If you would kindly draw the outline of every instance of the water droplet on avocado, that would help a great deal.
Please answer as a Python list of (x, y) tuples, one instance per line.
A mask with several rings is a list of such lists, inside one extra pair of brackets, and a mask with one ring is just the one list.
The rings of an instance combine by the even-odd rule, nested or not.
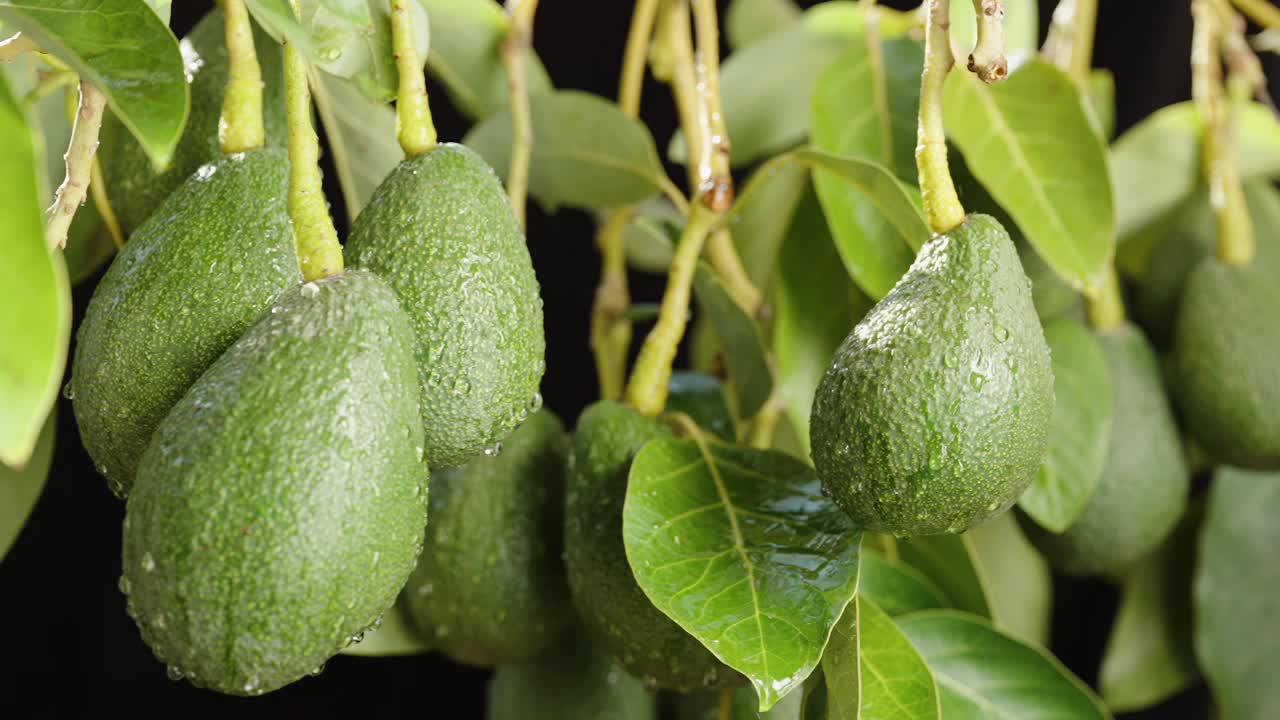
[(151, 572), (155, 570), (156, 564), (152, 555), (148, 552), (144, 552), (142, 556), (140, 565), (144, 572)]

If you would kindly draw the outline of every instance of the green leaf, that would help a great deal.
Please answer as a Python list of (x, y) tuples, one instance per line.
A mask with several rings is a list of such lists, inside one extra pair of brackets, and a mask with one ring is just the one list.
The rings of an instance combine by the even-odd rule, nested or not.
[(1221, 467), (1213, 477), (1204, 524), (1200, 537), (1194, 590), (1196, 655), (1218, 702), (1220, 717), (1232, 720), (1280, 718), (1280, 684), (1276, 683), (1276, 649), (1280, 647), (1280, 573), (1276, 572), (1275, 552), (1280, 543), (1280, 472), (1260, 472)]
[(724, 351), (724, 358), (732, 384), (737, 415), (744, 418), (752, 417), (764, 404), (773, 390), (773, 377), (767, 361), (767, 351), (758, 323), (741, 308), (728, 292), (714, 271), (704, 262), (699, 262), (694, 278), (694, 291), (700, 309), (708, 315)]
[(1048, 564), (1026, 538), (1013, 514), (1007, 512), (968, 532), (965, 537), (991, 607), (993, 622), (996, 628), (1041, 646), (1048, 646), (1053, 595), (1051, 573)]
[(774, 286), (774, 324), (773, 345), (776, 362), (778, 387), (807, 458), (809, 451), (809, 422), (814, 393), (836, 349), (871, 305), (871, 301), (853, 286), (841, 264), (814, 194), (808, 191), (801, 200), (783, 244)]
[(794, 692), (780, 700), (770, 711), (758, 712), (758, 700), (753, 689), (746, 685), (733, 690), (728, 718), (722, 718), (719, 708), (720, 698), (720, 691), (705, 691), (678, 695), (675, 720), (801, 720), (802, 693)]
[(1062, 278), (1078, 289), (1096, 288), (1112, 255), (1115, 214), (1105, 146), (1092, 127), (1080, 92), (1068, 76), (1044, 60), (1033, 59), (1019, 67), (1006, 81), (988, 87), (969, 72), (953, 72), (945, 85), (945, 117), (948, 133), (964, 154), (967, 166), (1015, 220), (1031, 244)]
[[(1121, 136), (1112, 147), (1110, 167), (1113, 187), (1124, 189), (1116, 196), (1117, 236), (1124, 245), (1132, 235), (1179, 208), (1201, 183), (1200, 142), (1203, 132), (1201, 117), (1193, 102), (1185, 102), (1166, 107), (1153, 114)], [(1237, 164), (1242, 178), (1261, 176), (1273, 177), (1280, 173), (1280, 124), (1269, 109), (1257, 103), (1247, 103), (1238, 107), (1236, 132)]]
[[(667, 197), (654, 197), (636, 206), (632, 215), (623, 232), (628, 264), (634, 269), (650, 273), (665, 275), (669, 269), (673, 254), (673, 249), (684, 224), (684, 217)], [(599, 223), (605, 222), (605, 218), (601, 217)]]
[[(500, 48), (509, 28), (509, 22), (501, 5), (493, 0), (417, 0), (428, 11), (432, 32), (431, 51), (427, 59), (428, 70), (442, 81), (458, 109), (471, 118), (485, 118), (509, 104), (505, 69), (501, 59)], [(531, 96), (550, 90), (552, 86), (545, 69), (536, 55), (531, 53), (528, 62), (528, 86)]]
[(1112, 395), (1109, 368), (1101, 348), (1093, 334), (1078, 321), (1070, 318), (1058, 318), (1044, 327), (1045, 337), (1051, 351), (1055, 386), (1055, 400), (1047, 453), (1034, 480), (1019, 500), (1019, 506), (1040, 525), (1055, 533), (1062, 533), (1077, 519), (1086, 506), (1102, 474), (1110, 442), (1112, 418)]
[[(1090, 72), (1088, 87), (1089, 108), (1097, 122), (1101, 136), (1105, 139), (1109, 139), (1115, 134), (1116, 118), (1116, 90), (1114, 76), (1108, 69), (1096, 69)], [(1117, 199), (1117, 205), (1121, 200)]]
[(822, 662), (827, 691), (827, 720), (924, 720), (940, 718), (938, 691), (933, 675), (919, 654), (887, 614), (866, 597), (860, 596), (850, 604), (835, 629)]
[(809, 173), (801, 164), (785, 163), (766, 163), (753, 174), (739, 193), (738, 198), (728, 216), (728, 225), (748, 276), (757, 287), (768, 287), (780, 250), (798, 204), (809, 185)]
[(949, 601), (943, 592), (927, 577), (909, 565), (891, 562), (869, 547), (864, 547), (860, 559), (859, 594), (873, 601), (892, 617), (922, 610), (951, 607)]
[[(1005, 11), (1004, 26), (1006, 55), (1015, 60), (1036, 54), (1039, 47), (1039, 5), (1033, 0), (1003, 0), (1003, 6)], [(976, 19), (973, 3), (962, 0), (951, 3), (951, 38), (957, 65), (963, 67), (976, 42)]]
[[(849, 603), (833, 628), (821, 660), (824, 697), (822, 719), (827, 720), (859, 720), (862, 706), (863, 684), (862, 674), (863, 660), (860, 651), (860, 632), (867, 629), (860, 611), (863, 606), (874, 607), (874, 603), (865, 602), (860, 592), (855, 600)], [(876, 689), (882, 691), (884, 686), (880, 684)]]
[(5, 556), (20, 532), (29, 514), (39, 498), (49, 473), (56, 434), (56, 412), (51, 412), (45, 423), (29, 461), (22, 469), (12, 469), (0, 463), (0, 561)]
[(948, 606), (986, 618), (992, 615), (987, 592), (965, 536), (961, 535), (938, 535), (899, 539), (896, 544), (900, 560), (922, 573), (945, 595)]
[(73, 0), (0, 0), (0, 21), (27, 34), (46, 51), (58, 57), (82, 77), (102, 91), (110, 107), (140, 143), (157, 168), (167, 164), (180, 137), (189, 109), (189, 96), (179, 44), (163, 20), (142, 0), (99, 0), (90, 4)]
[(668, 396), (665, 411), (682, 413), (689, 416), (701, 428), (727, 442), (733, 442), (736, 438), (735, 423), (726, 401), (723, 384), (715, 377), (705, 373), (694, 371), (674, 371), (668, 385)]
[(431, 648), (415, 630), (398, 601), (383, 614), (380, 625), (375, 629), (366, 632), (362, 640), (341, 650), (341, 654), (366, 657), (379, 657), (413, 655), (427, 652)]
[(622, 524), (628, 559), (639, 583), (651, 601), (728, 665), (747, 675), (759, 697), (761, 710), (766, 710), (802, 683), (818, 663), (832, 628), (856, 589), (859, 535), (846, 515), (821, 493), (820, 483), (809, 465), (781, 453), (728, 446), (696, 440), (657, 439), (645, 445), (632, 463)]
[(802, 12), (793, 0), (731, 0), (726, 15), (726, 30), (730, 47), (740, 49), (789, 26), (800, 19)]
[(1160, 703), (1195, 683), (1201, 675), (1196, 663), (1192, 634), (1193, 623), (1191, 590), (1197, 539), (1203, 517), (1202, 508), (1190, 511), (1160, 546), (1131, 570), (1124, 580), (1120, 606), (1112, 627), (1101, 666), (1099, 682), (1104, 700), (1116, 712), (1134, 711)]
[(1088, 687), (1045, 651), (1025, 644), (994, 629), (982, 619), (953, 610), (930, 610), (898, 618), (898, 626), (922, 655), (937, 679), (943, 716), (951, 720), (1044, 720), (1110, 718), (1109, 713)]
[[(666, 190), (676, 195), (657, 154), (652, 137), (644, 124), (626, 115), (614, 104), (602, 98), (580, 91), (557, 91), (533, 95), (530, 103), (533, 139), (530, 163), (529, 192), (545, 206), (552, 208), (562, 204), (579, 207), (596, 208), (624, 205), (639, 202)], [(512, 140), (512, 121), (509, 111), (500, 111), (482, 120), (467, 136), (464, 143), (480, 154), (504, 178), (509, 169)]]
[(0, 378), (0, 463), (20, 468), (30, 460), (42, 427), (53, 405), (64, 370), (71, 323), (69, 280), (61, 253), (49, 254), (40, 203), (40, 176), (31, 132), (5, 78), (0, 74), (0, 189), (0, 216), (5, 222), (4, 260), (0, 264), (0, 306), (9, 310), (0, 314)]
[(324, 73), (315, 75), (312, 94), (325, 131), (343, 195), (349, 227), (383, 179), (397, 166), (404, 156), (396, 137), (396, 113), (387, 105), (370, 100), (350, 82)]

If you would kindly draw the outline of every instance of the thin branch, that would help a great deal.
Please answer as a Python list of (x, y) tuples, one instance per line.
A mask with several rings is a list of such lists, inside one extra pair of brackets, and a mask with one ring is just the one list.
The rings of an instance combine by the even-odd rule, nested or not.
[(977, 40), (975, 48), (968, 58), (968, 69), (973, 72), (984, 82), (990, 84), (1004, 79), (1008, 73), (1008, 62), (1004, 55), (1005, 41), (1003, 21), (1005, 13), (1001, 0), (973, 0), (977, 26)]
[(1091, 69), (1097, 14), (1097, 0), (1060, 0), (1053, 14), (1049, 31), (1042, 53), (1045, 58), (1070, 76), (1079, 87), (1086, 87)]
[(965, 213), (957, 194), (949, 169), (943, 109), (943, 90), (947, 75), (954, 64), (950, 43), (949, 22), (950, 0), (927, 0), (928, 6), (924, 71), (922, 76), (916, 159), (925, 212), (930, 226), (935, 233), (944, 233), (962, 224), (965, 218)]
[(311, 122), (311, 104), (306, 61), (299, 50), (286, 40), (283, 47), (290, 175), (288, 203), (299, 266), (304, 279), (309, 281), (339, 274), (343, 271), (342, 249), (323, 193), (321, 172), (318, 165), (319, 155), (318, 137)]
[(77, 209), (84, 204), (92, 175), (93, 160), (98, 145), (105, 104), (105, 95), (90, 83), (81, 81), (79, 103), (65, 160), (66, 174), (63, 182), (57, 190), (53, 204), (48, 210), (47, 239), (51, 248), (65, 248), (68, 231)]
[(1267, 0), (1230, 0), (1234, 5), (1243, 13), (1261, 26), (1269, 30), (1280, 30), (1280, 9), (1273, 5)]
[(624, 232), (634, 213), (630, 207), (613, 212), (597, 233), (597, 243), (602, 256), (602, 266), (600, 283), (596, 291), (592, 312), (590, 344), (593, 352), (602, 399), (617, 400), (621, 398), (626, 380), (626, 361), (632, 335), (632, 323), (625, 318), (631, 301), (628, 288)]
[(1126, 322), (1125, 309), (1117, 274), (1113, 263), (1109, 263), (1106, 269), (1104, 277), (1095, 294), (1088, 298), (1087, 311), (1091, 325), (1102, 333), (1121, 327)]
[(653, 33), (658, 7), (658, 0), (637, 0), (631, 23), (625, 48), (619, 87), (619, 108), (631, 118), (638, 117), (646, 61)]
[(502, 58), (506, 69), (509, 100), (512, 113), (513, 142), (507, 182), (507, 187), (510, 204), (520, 226), (525, 228), (528, 184), (533, 138), (533, 133), (527, 77), (527, 56), (532, 43), (533, 21), (537, 6), (537, 0), (507, 0), (506, 5), (510, 26), (501, 48)]
[(413, 28), (413, 16), (406, 0), (391, 0), (391, 26), (394, 57), (399, 79), (396, 107), (397, 111), (397, 134), (399, 142), (407, 157), (411, 158), (425, 153), (434, 148), (437, 142), (437, 133), (430, 110), (421, 59), (418, 55)]
[(225, 41), (228, 57), (228, 79), (224, 92), (219, 129), (220, 150), (226, 155), (262, 147), (266, 143), (263, 112), (263, 81), (255, 50), (252, 26), (243, 0), (221, 0), (225, 21)]

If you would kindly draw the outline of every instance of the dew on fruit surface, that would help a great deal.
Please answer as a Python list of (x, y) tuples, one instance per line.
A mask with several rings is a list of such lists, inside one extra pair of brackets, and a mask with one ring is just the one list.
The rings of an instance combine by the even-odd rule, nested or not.
[(166, 674), (169, 680), (176, 682), (181, 680), (187, 675), (178, 665), (168, 665), (166, 668)]
[(969, 378), (969, 384), (972, 389), (976, 391), (981, 391), (987, 380), (987, 376), (975, 370), (976, 371), (971, 371)]
[(64, 385), (62, 389), (62, 394), (65, 399), (70, 400), (74, 400), (75, 396), (73, 387), (73, 383), (74, 382), (70, 381)]
[(207, 180), (215, 174), (217, 170), (216, 164), (210, 163), (197, 168), (195, 175), (198, 180)]
[(311, 676), (317, 676), (323, 673), (326, 667), (326, 663), (322, 662), (310, 671), (309, 674)]
[(535, 391), (529, 403), (528, 408), (529, 412), (537, 412), (542, 408), (544, 400), (541, 393)]
[(996, 341), (1000, 343), (1006, 342), (1009, 338), (1009, 330), (1000, 324), (996, 324), (993, 328), (993, 335)]
[(121, 575), (118, 581), (118, 588), (123, 595), (129, 595), (131, 591), (131, 584), (127, 576)]
[(148, 551), (143, 553), (140, 564), (143, 571), (146, 572), (150, 572), (154, 571), (156, 564), (153, 557)]
[(259, 680), (257, 676), (249, 676), (242, 686), (243, 693), (251, 695), (259, 693)]
[(489, 447), (488, 447), (483, 450), (484, 455), (491, 458), (496, 457), (502, 452), (503, 446), (500, 441)]
[(159, 612), (153, 619), (152, 623), (157, 630), (163, 631), (167, 629), (167, 621), (166, 616), (163, 612)]
[(312, 282), (308, 282), (302, 285), (299, 292), (304, 297), (308, 297), (308, 298), (316, 296), (319, 292), (319, 287), (313, 280)]
[[(421, 446), (415, 446), (414, 450), (416, 458), (420, 462), (423, 460), (425, 452), (424, 448)], [(418, 489), (415, 485), (414, 494), (417, 495), (418, 493)]]
[(453, 384), (452, 391), (455, 395), (460, 395), (465, 396), (469, 394), (471, 390), (471, 383), (465, 378), (457, 378)]
[(348, 647), (359, 643), (363, 641), (365, 636), (365, 632), (361, 631), (349, 637), (347, 641), (347, 645)]
[(287, 311), (284, 307), (280, 305), (273, 305), (269, 311), (273, 314), (277, 314)]

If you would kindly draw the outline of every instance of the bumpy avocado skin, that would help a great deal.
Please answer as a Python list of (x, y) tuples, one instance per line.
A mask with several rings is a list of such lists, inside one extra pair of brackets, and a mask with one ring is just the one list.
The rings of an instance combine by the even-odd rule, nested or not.
[(705, 647), (652, 605), (636, 581), (625, 554), (622, 530), (622, 513), (630, 465), (635, 454), (648, 440), (671, 435), (663, 425), (614, 402), (600, 401), (581, 414), (573, 440), (565, 512), (565, 558), (572, 599), (586, 628), (628, 672), (645, 680), (647, 685), (681, 692), (738, 683), (741, 676), (721, 664)]
[(110, 486), (119, 496), (128, 492), (137, 465), (158, 423), (208, 366), (247, 329), (263, 309), (284, 290), (301, 282), (287, 210), (287, 159), (283, 151), (263, 148), (205, 165), (171, 194), (114, 260), (93, 294), (78, 332), (71, 384), (74, 409), (83, 444)]
[(1106, 574), (1125, 570), (1155, 548), (1175, 526), (1186, 505), (1189, 488), (1189, 471), (1181, 446), (1179, 432), (1163, 389), (1157, 358), (1141, 331), (1129, 324), (1097, 336), (1111, 372), (1113, 393), (1113, 420), (1107, 460), (1095, 492), (1077, 520), (1063, 534), (1053, 534), (1028, 521), (1022, 522), (1029, 536), (1057, 570), (1074, 575)]
[(1190, 273), (1180, 305), (1174, 333), (1173, 390), (1178, 407), (1192, 435), (1212, 456), (1231, 465), (1254, 470), (1280, 470), (1280, 325), (1275, 314), (1280, 305), (1280, 287), (1276, 267), (1259, 256), (1247, 267), (1230, 266), (1214, 258), (1205, 259)]
[(230, 694), (251, 695), (272, 691), (314, 671), (391, 606), (413, 567), (426, 525), (428, 473), (422, 459), (423, 436), (417, 402), (411, 326), (390, 289), (370, 273), (353, 272), (290, 289), (205, 373), (165, 418), (142, 460), (125, 519), (122, 587), (128, 594), (130, 612), (155, 655), (198, 685)]
[(415, 326), (423, 413), (432, 468), (439, 470), (460, 465), (505, 438), (539, 401), (537, 393), (545, 366), (542, 303), (525, 241), (495, 173), (478, 155), (461, 145), (444, 144), (427, 153), (403, 162), (382, 182), (356, 220), (345, 251), (349, 265), (375, 271), (394, 288)]
[[(130, 236), (159, 206), (168, 195), (201, 166), (220, 158), (219, 127), (223, 96), (228, 74), (224, 15), (219, 9), (208, 13), (181, 42), (190, 90), (190, 109), (185, 128), (168, 166), (158, 174), (138, 142), (111, 112), (104, 118), (99, 152), (108, 199), (125, 235)], [(254, 41), (264, 85), (263, 111), (267, 147), (285, 148), (287, 134), (284, 112), (283, 64), (279, 46), (255, 24)]]
[(527, 662), (549, 645), (573, 620), (561, 555), (565, 472), (569, 440), (560, 421), (548, 410), (536, 412), (504, 441), (504, 450), (496, 457), (481, 456), (460, 467), (437, 473), (433, 476), (428, 529), (422, 553), (403, 594), (406, 609), (421, 634), (434, 647), (455, 660), (471, 665), (492, 666)]
[(863, 528), (904, 536), (962, 532), (1011, 507), (1032, 479), (1044, 455), (1054, 400), (1049, 352), (1014, 245), (996, 219), (972, 214), (958, 229), (930, 240), (895, 288), (870, 311), (839, 347), (817, 390), (811, 418), (812, 455), (825, 491)]

